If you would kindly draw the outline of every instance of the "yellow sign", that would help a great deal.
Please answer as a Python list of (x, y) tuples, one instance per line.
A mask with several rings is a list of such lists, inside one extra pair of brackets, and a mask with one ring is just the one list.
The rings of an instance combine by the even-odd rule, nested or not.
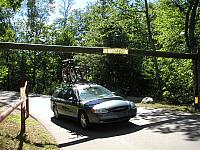
[(198, 104), (198, 97), (195, 97), (195, 104)]
[(128, 49), (114, 48), (104, 48), (103, 51), (104, 54), (128, 54)]

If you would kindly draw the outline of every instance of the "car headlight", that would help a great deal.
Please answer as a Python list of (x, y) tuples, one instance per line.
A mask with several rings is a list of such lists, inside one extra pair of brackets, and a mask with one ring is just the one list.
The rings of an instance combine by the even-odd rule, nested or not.
[(130, 105), (131, 109), (136, 108), (136, 106), (134, 102), (130, 102)]
[(100, 114), (103, 113), (108, 113), (108, 110), (103, 108), (99, 109), (92, 109), (91, 111), (94, 113)]

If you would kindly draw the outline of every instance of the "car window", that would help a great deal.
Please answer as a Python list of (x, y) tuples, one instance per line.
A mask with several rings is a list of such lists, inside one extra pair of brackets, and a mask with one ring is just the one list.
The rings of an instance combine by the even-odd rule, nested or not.
[(89, 100), (102, 98), (106, 97), (110, 97), (113, 96), (113, 93), (107, 89), (101, 86), (89, 86), (91, 87), (87, 87), (79, 90), (79, 95), (81, 100)]
[(67, 100), (72, 97), (74, 99), (76, 99), (76, 96), (73, 90), (74, 89), (69, 88), (68, 90), (64, 92), (64, 99)]
[(74, 99), (76, 99), (76, 96), (72, 88), (66, 88), (66, 87), (62, 89), (58, 89), (54, 92), (53, 96), (59, 98), (67, 100), (71, 97)]
[(59, 98), (62, 98), (63, 100), (64, 97), (62, 89), (61, 92), (60, 90), (57, 97)]
[(70, 98), (69, 92), (69, 88), (68, 90), (64, 91), (63, 95), (64, 93), (64, 99), (67, 100)]
[(54, 93), (53, 94), (54, 97), (58, 97), (59, 93), (61, 90), (62, 89), (56, 89)]

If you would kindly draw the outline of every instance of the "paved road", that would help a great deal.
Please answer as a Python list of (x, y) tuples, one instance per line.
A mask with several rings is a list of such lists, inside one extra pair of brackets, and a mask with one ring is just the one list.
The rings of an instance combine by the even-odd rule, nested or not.
[(16, 101), (19, 97), (19, 93), (17, 92), (2, 91), (0, 91), (0, 107), (11, 104), (11, 103), (16, 102)]
[(89, 131), (85, 131), (81, 129), (75, 121), (68, 120), (64, 118), (57, 120), (53, 117), (53, 113), (50, 109), (50, 97), (46, 96), (31, 96), (30, 99), (30, 111), (31, 115), (40, 121), (46, 128), (55, 138), (59, 145), (60, 149), (67, 150), (134, 150), (200, 150), (200, 116), (188, 114), (187, 113), (175, 112), (166, 111), (158, 109), (154, 110), (148, 110), (141, 108), (138, 109), (138, 116), (134, 118), (128, 123), (123, 124), (107, 125), (96, 125), (92, 127)]

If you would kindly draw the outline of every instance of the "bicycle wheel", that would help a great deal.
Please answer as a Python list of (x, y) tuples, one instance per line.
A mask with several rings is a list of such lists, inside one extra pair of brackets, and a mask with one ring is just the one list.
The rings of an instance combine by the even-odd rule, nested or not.
[(62, 78), (64, 82), (68, 82), (68, 78), (66, 72), (66, 70), (64, 68), (62, 71)]
[(69, 76), (71, 81), (69, 82), (74, 83), (77, 81), (77, 76), (74, 68), (70, 68), (70, 71)]
[(79, 67), (74, 68), (76, 69), (76, 74), (77, 78), (75, 78), (79, 81), (83, 81), (83, 74), (82, 69), (83, 68)]

